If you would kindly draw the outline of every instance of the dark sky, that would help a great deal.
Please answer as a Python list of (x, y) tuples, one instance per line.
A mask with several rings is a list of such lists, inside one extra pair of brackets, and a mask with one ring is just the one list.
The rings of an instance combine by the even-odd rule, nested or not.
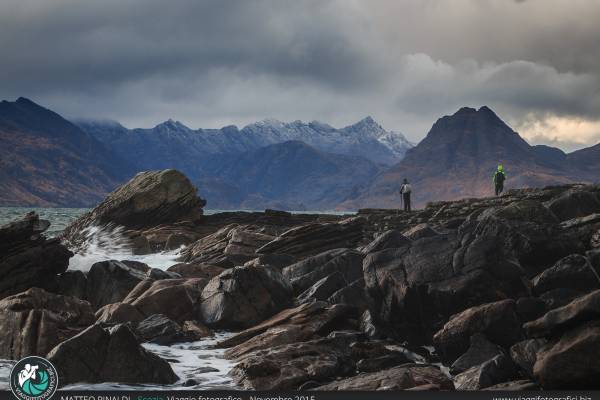
[(387, 129), (401, 131), (414, 141), (421, 139), (438, 117), (455, 112), (459, 107), (488, 105), (532, 143), (550, 143), (568, 150), (600, 142), (600, 1), (506, 0), (327, 1), (323, 0), (157, 1), (142, 0), (54, 1), (4, 0), (0, 3), (0, 98), (10, 100), (26, 96), (66, 116), (115, 119), (130, 127), (149, 127), (171, 117), (193, 128), (244, 124), (269, 117), (285, 120), (320, 120), (340, 127), (371, 115)]

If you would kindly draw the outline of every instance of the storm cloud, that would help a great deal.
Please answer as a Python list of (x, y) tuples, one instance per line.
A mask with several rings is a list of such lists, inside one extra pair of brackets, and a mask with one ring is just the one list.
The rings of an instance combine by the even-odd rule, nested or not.
[(241, 125), (269, 117), (285, 120), (321, 120), (341, 127), (370, 114), (387, 129), (403, 131), (412, 141), (419, 141), (437, 118), (464, 106), (488, 105), (532, 143), (547, 143), (569, 150), (600, 142), (600, 45), (599, 2), (578, 0), (568, 1), (537, 0), (519, 1), (489, 0), (407, 1), (385, 0), (293, 1), (179, 1), (105, 0), (96, 2), (9, 0), (0, 3), (0, 98), (12, 100), (20, 96), (28, 97), (69, 117), (111, 118), (131, 127), (150, 127), (170, 117), (193, 127), (218, 127), (231, 124)]

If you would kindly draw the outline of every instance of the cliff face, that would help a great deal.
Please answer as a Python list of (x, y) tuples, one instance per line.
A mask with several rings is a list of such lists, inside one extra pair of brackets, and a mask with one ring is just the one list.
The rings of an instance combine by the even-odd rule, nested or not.
[(462, 198), (487, 196), (493, 194), (492, 176), (498, 164), (503, 164), (509, 176), (504, 186), (508, 188), (542, 187), (547, 185), (590, 181), (594, 180), (589, 171), (584, 170), (580, 161), (584, 155), (572, 155), (578, 162), (567, 162), (567, 156), (558, 149), (530, 145), (500, 119), (492, 110), (485, 106), (477, 110), (470, 108), (462, 108), (453, 115), (440, 118), (433, 126), (425, 139), (414, 148), (408, 151), (406, 156), (402, 161), (380, 175), (358, 200), (345, 203), (350, 207), (398, 207), (400, 199), (397, 193), (401, 181), (405, 178), (412, 182), (414, 203), (421, 206), (430, 201), (445, 200), (454, 200)]
[(19, 206), (89, 206), (97, 202), (109, 191), (134, 172), (127, 162), (114, 155), (100, 142), (57, 114), (23, 98), (19, 98), (16, 102), (0, 102), (0, 163), (0, 204)]

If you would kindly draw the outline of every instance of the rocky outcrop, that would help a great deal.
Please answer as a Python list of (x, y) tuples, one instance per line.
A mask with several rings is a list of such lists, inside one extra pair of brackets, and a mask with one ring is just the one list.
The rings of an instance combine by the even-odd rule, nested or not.
[(596, 290), (562, 307), (550, 311), (542, 317), (534, 321), (528, 322), (523, 326), (529, 337), (540, 337), (553, 335), (563, 332), (572, 327), (585, 322), (600, 319), (600, 290)]
[(347, 342), (333, 338), (325, 338), (315, 340), (282, 345), (250, 353), (241, 358), (231, 372), (231, 376), (238, 385), (247, 390), (293, 390), (310, 381), (321, 382), (330, 380), (335, 377), (349, 375), (354, 372), (355, 365), (351, 358), (350, 350)]
[(178, 263), (168, 268), (167, 271), (172, 272), (178, 273), (181, 277), (186, 278), (203, 278), (209, 280), (223, 272), (225, 269), (217, 266), (200, 263)]
[(58, 295), (50, 293), (38, 288), (32, 288), (24, 292), (6, 298), (0, 301), (0, 326), (2, 330), (0, 337), (0, 358), (16, 360), (32, 355), (43, 356), (55, 346), (61, 342), (75, 335), (90, 325), (94, 323), (94, 315), (89, 303), (72, 297)]
[(340, 248), (352, 248), (357, 246), (363, 237), (363, 220), (360, 218), (350, 218), (338, 223), (318, 223), (308, 224), (293, 228), (285, 232), (273, 240), (258, 249), (256, 253), (263, 254), (270, 254), (275, 253), (286, 254), (301, 258), (318, 254), (328, 250)]
[(224, 227), (216, 232), (201, 239), (194, 243), (183, 251), (181, 260), (186, 262), (201, 263), (213, 265), (228, 268), (241, 265), (257, 257), (256, 250), (274, 239), (274, 230), (269, 235), (263, 232), (259, 232), (252, 226), (248, 226), (233, 224)]
[[(129, 181), (112, 192), (96, 207), (76, 220), (65, 229), (62, 236), (73, 248), (77, 248), (83, 242), (85, 229), (94, 226), (121, 226), (128, 230), (138, 232), (129, 234), (132, 241), (143, 231), (154, 228), (162, 224), (173, 224), (199, 220), (202, 215), (202, 208), (206, 202), (197, 196), (197, 190), (191, 183), (188, 178), (179, 171), (168, 169), (169, 170), (140, 172)], [(137, 239), (138, 243), (132, 242), (132, 246), (143, 247), (140, 243), (145, 240), (145, 245), (150, 247), (148, 239), (150, 233), (147, 237), (143, 235), (143, 239)], [(167, 235), (163, 235), (166, 242), (169, 238)]]
[(67, 270), (69, 259), (73, 254), (56, 239), (46, 239), (43, 235), (50, 225), (48, 221), (39, 219), (37, 213), (31, 212), (21, 218), (0, 227), (0, 299), (23, 291), (33, 287), (48, 288), (53, 284), (56, 275)]
[(533, 374), (544, 389), (600, 389), (600, 383), (597, 379), (600, 373), (600, 321), (596, 320), (579, 326), (563, 334), (559, 339), (548, 344), (538, 353), (533, 369)]
[(477, 366), (471, 368), (463, 372), (455, 377), (455, 385), (457, 390), (480, 390), (495, 385), (509, 381), (517, 377), (517, 371), (509, 356), (501, 354)]
[(97, 311), (96, 316), (99, 322), (112, 323), (121, 323), (133, 321), (138, 322), (154, 314), (162, 314), (177, 322), (196, 319), (197, 307), (202, 290), (208, 281), (200, 278), (190, 278), (188, 279), (170, 279), (158, 280), (146, 279), (138, 284), (121, 303), (115, 303), (104, 306)]
[(138, 283), (147, 278), (148, 267), (144, 265), (139, 266), (134, 264), (129, 265), (115, 260), (110, 260), (93, 264), (87, 274), (87, 296), (84, 298), (89, 301), (95, 310), (105, 305), (122, 301)]
[(396, 367), (372, 373), (360, 374), (356, 376), (338, 381), (328, 384), (316, 387), (315, 390), (328, 391), (337, 391), (341, 390), (354, 391), (399, 390), (415, 389), (421, 387), (426, 386), (426, 390), (454, 390), (453, 382), (447, 377), (435, 366), (420, 364), (405, 364)]
[(502, 347), (490, 342), (482, 333), (477, 333), (471, 336), (469, 349), (463, 354), (451, 365), (450, 372), (453, 374), (458, 374), (492, 359), (495, 357), (504, 353)]
[(292, 289), (287, 281), (283, 277), (278, 269), (270, 267), (239, 266), (225, 271), (210, 281), (203, 290), (199, 307), (203, 321), (210, 327), (233, 329), (246, 328), (256, 324), (268, 318), (291, 304), (292, 298)]
[(269, 319), (220, 343), (219, 347), (231, 347), (226, 352), (226, 357), (234, 359), (257, 350), (261, 350), (281, 345), (311, 340), (326, 336), (331, 332), (349, 326), (348, 320), (356, 316), (351, 308), (343, 305), (329, 305), (324, 302), (315, 302), (282, 311)]
[(498, 302), (486, 304), (468, 309), (452, 317), (439, 332), (435, 334), (433, 339), (436, 349), (445, 361), (454, 362), (459, 356), (467, 351), (469, 347), (469, 338), (474, 334), (479, 333), (483, 334), (493, 342), (506, 348), (520, 340), (522, 336), (521, 323), (515, 311), (515, 302), (511, 300), (504, 300)]
[[(362, 266), (363, 254), (354, 250), (341, 248), (327, 251), (323, 253), (308, 258), (284, 268), (282, 272), (284, 277), (289, 280), (297, 295), (308, 290), (319, 281), (328, 278), (319, 285), (313, 288), (312, 293), (315, 294), (321, 286), (321, 292), (325, 292), (319, 300), (324, 300), (338, 290), (346, 286), (352, 282), (363, 277)], [(322, 285), (329, 282), (327, 290), (323, 290)], [(302, 297), (307, 298), (311, 297), (311, 293), (307, 293)]]
[(181, 342), (189, 342), (198, 340), (203, 337), (211, 335), (211, 332), (206, 328), (198, 324), (191, 321), (187, 321), (182, 326), (165, 316), (160, 314), (155, 314), (135, 324), (134, 334), (143, 342), (155, 343), (161, 345), (168, 345)]
[(104, 329), (97, 325), (93, 325), (81, 333), (63, 342), (54, 348), (48, 353), (47, 358), (56, 368), (59, 376), (61, 385), (80, 382), (90, 383), (113, 382), (136, 384), (148, 383), (161, 384), (172, 384), (178, 380), (168, 362), (141, 347), (138, 343), (135, 336), (126, 325), (119, 325), (110, 329)]

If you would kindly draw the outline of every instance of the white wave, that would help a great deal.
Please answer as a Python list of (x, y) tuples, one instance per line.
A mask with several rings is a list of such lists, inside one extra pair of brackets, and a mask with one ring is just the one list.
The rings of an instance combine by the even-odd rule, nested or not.
[(68, 269), (75, 270), (88, 271), (93, 264), (97, 262), (109, 260), (130, 260), (142, 262), (153, 268), (157, 268), (165, 270), (169, 267), (177, 263), (181, 248), (176, 250), (144, 255), (135, 255), (130, 241), (124, 233), (124, 228), (119, 226), (105, 225), (107, 226), (92, 226), (84, 229), (82, 233), (85, 238), (83, 242), (79, 245), (77, 249), (71, 249), (76, 254), (70, 259)]

